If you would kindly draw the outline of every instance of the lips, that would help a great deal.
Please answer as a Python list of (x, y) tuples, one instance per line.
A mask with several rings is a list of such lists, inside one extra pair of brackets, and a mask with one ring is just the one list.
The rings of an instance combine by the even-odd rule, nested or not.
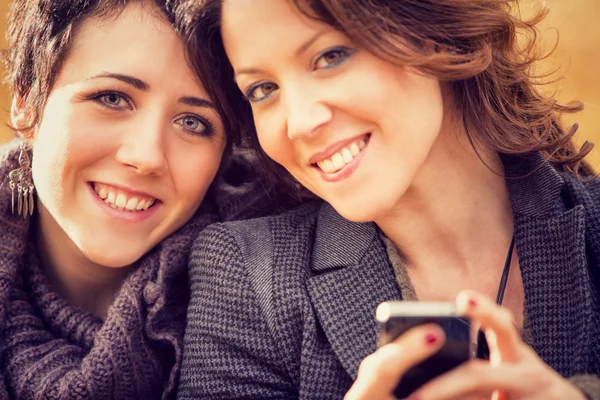
[(123, 211), (136, 212), (144, 211), (153, 206), (156, 202), (156, 198), (138, 193), (130, 193), (112, 186), (100, 183), (92, 182), (92, 187), (100, 199), (112, 207)]
[(337, 143), (329, 148), (326, 152), (319, 153), (311, 158), (312, 164), (319, 168), (323, 172), (327, 174), (333, 174), (341, 170), (359, 156), (362, 151), (366, 146), (370, 138), (370, 134), (367, 134)]
[(334, 173), (340, 170), (357, 156), (366, 145), (366, 139), (359, 139), (344, 147), (330, 157), (316, 163), (318, 167), (327, 173)]

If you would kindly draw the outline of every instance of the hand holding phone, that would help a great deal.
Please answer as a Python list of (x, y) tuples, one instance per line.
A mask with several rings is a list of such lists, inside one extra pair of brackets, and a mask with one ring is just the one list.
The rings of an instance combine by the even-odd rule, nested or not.
[(411, 393), (430, 380), (456, 367), (471, 358), (471, 334), (470, 323), (468, 319), (459, 315), (455, 303), (433, 302), (417, 302), (395, 301), (380, 304), (376, 312), (376, 319), (379, 325), (378, 345), (382, 346), (394, 340), (411, 328), (421, 325), (431, 323), (437, 324), (445, 331), (446, 341), (439, 351), (429, 358), (417, 364), (404, 373), (394, 392), (397, 398), (407, 398)]

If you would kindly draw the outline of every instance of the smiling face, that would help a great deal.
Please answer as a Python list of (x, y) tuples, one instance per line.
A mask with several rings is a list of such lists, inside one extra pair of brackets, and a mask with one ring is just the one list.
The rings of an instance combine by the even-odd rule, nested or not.
[(271, 158), (284, 167), (304, 186), (328, 202), (344, 217), (357, 221), (373, 221), (389, 212), (399, 201), (415, 181), (437, 139), (442, 125), (444, 109), (439, 81), (380, 59), (355, 45), (347, 36), (327, 25), (304, 17), (290, 2), (278, 0), (225, 0), (222, 15), (222, 36), (227, 53), (235, 70), (238, 85), (251, 103), (258, 136), (262, 148)]
[[(152, 6), (135, 2), (127, 6), (117, 18), (109, 20), (88, 19), (81, 24), (48, 98), (40, 124), (34, 129), (33, 158), (33, 176), (41, 206), (40, 218), (43, 235), (51, 246), (74, 245), (89, 260), (102, 266), (121, 267), (133, 263), (168, 235), (183, 225), (196, 211), (217, 172), (226, 143), (222, 122), (203, 88), (199, 86), (185, 59), (182, 43), (167, 20)], [(20, 113), (15, 112), (17, 122)]]

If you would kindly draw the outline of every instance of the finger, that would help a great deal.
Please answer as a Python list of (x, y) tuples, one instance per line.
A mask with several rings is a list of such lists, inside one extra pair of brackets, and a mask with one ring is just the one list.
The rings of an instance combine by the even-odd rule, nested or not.
[(379, 399), (392, 398), (392, 393), (404, 373), (414, 365), (424, 360), (439, 350), (445, 339), (443, 330), (435, 324), (427, 324), (409, 330), (394, 341), (381, 347), (375, 352), (364, 359), (359, 368), (357, 379), (346, 395), (344, 400), (367, 399)]
[(492, 398), (491, 400), (508, 400), (508, 398), (505, 392), (503, 391), (498, 390), (493, 393)]
[(522, 369), (507, 365), (493, 367), (486, 361), (474, 359), (426, 383), (410, 397), (421, 400), (450, 400), (481, 397), (490, 398), (495, 398), (506, 399), (504, 393), (525, 393), (529, 391), (530, 377)]
[(473, 321), (480, 323), (485, 334), (490, 350), (490, 360), (494, 366), (502, 362), (516, 362), (523, 358), (525, 354), (523, 350), (525, 346), (517, 330), (512, 313), (507, 308), (499, 306), (486, 297), (474, 291), (462, 291), (457, 298), (457, 305), (459, 312), (467, 316)]

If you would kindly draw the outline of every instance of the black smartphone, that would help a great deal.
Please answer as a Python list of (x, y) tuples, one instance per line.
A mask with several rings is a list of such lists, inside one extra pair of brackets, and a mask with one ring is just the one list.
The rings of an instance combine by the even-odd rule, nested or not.
[(394, 394), (397, 398), (405, 398), (428, 381), (448, 371), (469, 360), (472, 353), (471, 326), (467, 318), (458, 315), (455, 304), (448, 302), (423, 302), (393, 301), (381, 303), (378, 307), (376, 313), (376, 319), (379, 326), (378, 341), (378, 347), (394, 340), (412, 327), (424, 324), (433, 323), (438, 324), (444, 330), (446, 337), (445, 343), (441, 349), (429, 358), (414, 366), (405, 373), (395, 389)]

